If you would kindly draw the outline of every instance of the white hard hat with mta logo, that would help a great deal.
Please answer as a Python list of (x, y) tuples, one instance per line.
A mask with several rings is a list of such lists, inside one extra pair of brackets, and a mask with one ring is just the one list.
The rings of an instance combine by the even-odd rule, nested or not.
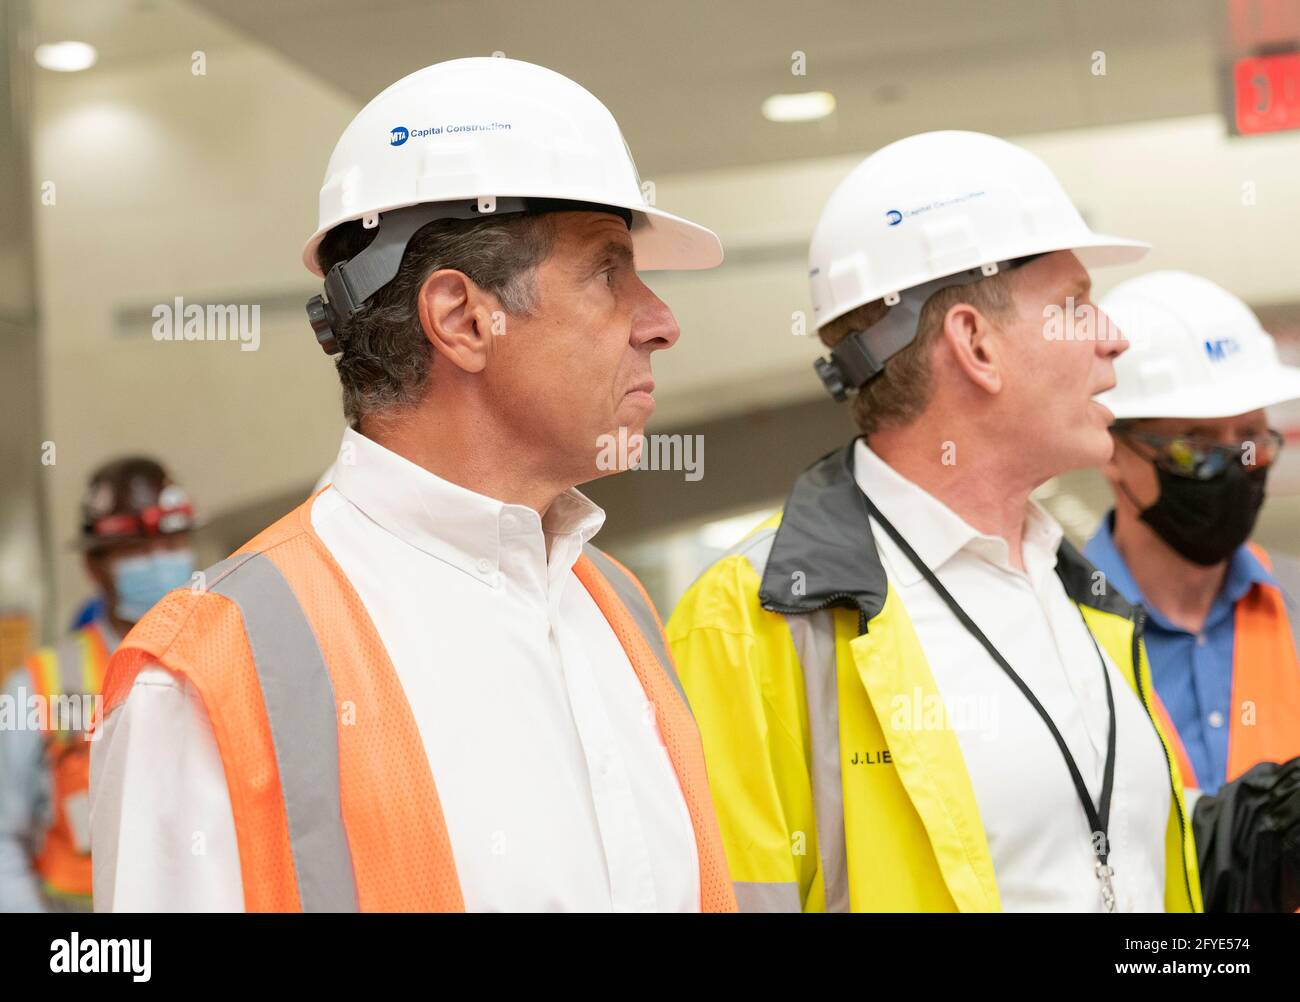
[[(418, 228), (433, 220), (573, 209), (614, 212), (628, 221), (638, 270), (710, 268), (722, 262), (721, 243), (711, 230), (653, 207), (645, 198), (635, 164), (615, 118), (600, 101), (576, 82), (541, 66), (502, 57), (472, 57), (434, 64), (397, 81), (369, 102), (346, 127), (331, 156), (320, 193), (318, 226), (302, 251), (305, 266), (326, 278), (325, 295), (308, 303), (309, 319), (326, 351), (338, 350), (332, 331), (334, 319), (364, 310), (366, 300), (395, 277), (407, 243)], [(350, 262), (337, 264), (326, 277), (316, 252), (330, 229), (355, 219), (380, 230), (373, 241)]]
[(1130, 341), (1130, 349), (1115, 359), (1116, 386), (1096, 398), (1119, 419), (1154, 418), (1214, 418), (1235, 416), (1300, 398), (1300, 369), (1281, 363), (1273, 338), (1263, 328), (1252, 310), (1240, 299), (1203, 277), (1173, 270), (1148, 273), (1119, 284), (1098, 305)]

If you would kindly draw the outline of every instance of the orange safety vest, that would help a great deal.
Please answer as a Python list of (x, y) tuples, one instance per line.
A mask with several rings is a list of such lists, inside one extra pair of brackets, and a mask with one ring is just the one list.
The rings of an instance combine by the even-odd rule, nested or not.
[[(174, 590), (130, 631), (111, 661), (105, 686), (104, 715), (126, 698), (137, 672), (154, 661), (191, 682), (204, 701), (224, 767), (236, 832), (246, 911), (464, 911), (464, 902), (435, 783), (417, 726), (385, 647), (354, 588), (310, 524), (312, 497), (185, 589)], [(735, 911), (736, 906), (707, 782), (702, 745), (666, 649), (657, 615), (637, 580), (609, 556), (587, 546), (573, 569), (617, 635), (652, 705), (696, 833), (702, 911)]]
[[(1236, 604), (1234, 619), (1234, 650), (1226, 782), (1230, 782), (1260, 762), (1285, 762), (1300, 754), (1300, 658), (1297, 654), (1296, 623), (1287, 612), (1285, 592), (1272, 585), (1257, 583)], [(1192, 788), (1200, 785), (1183, 743), (1158, 696), (1154, 707), (1172, 740), (1185, 785)], [(1263, 549), (1252, 543), (1249, 548), (1266, 569), (1273, 570), (1272, 561)]]
[(99, 696), (110, 655), (101, 631), (93, 622), (74, 633), (56, 647), (39, 649), (26, 659), (25, 666), (32, 680), (34, 694), (42, 698), (48, 711), (45, 733), (45, 753), (51, 777), (51, 822), (34, 863), (48, 896), (72, 907), (89, 907), (92, 890), (92, 875), (88, 820), (89, 768), (90, 745), (85, 728), (69, 724), (54, 710), (61, 697)]

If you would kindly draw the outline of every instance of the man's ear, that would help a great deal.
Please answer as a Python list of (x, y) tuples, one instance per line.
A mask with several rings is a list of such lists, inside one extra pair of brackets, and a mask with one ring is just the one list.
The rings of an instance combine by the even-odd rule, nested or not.
[(421, 287), (418, 298), (418, 311), (422, 329), (428, 341), (439, 354), (464, 371), (474, 373), (485, 368), (493, 347), (494, 320), (502, 314), (498, 300), (459, 270), (444, 269), (433, 272)]
[(999, 393), (1002, 388), (999, 347), (993, 335), (993, 327), (976, 307), (968, 303), (958, 303), (949, 308), (943, 319), (942, 337), (964, 375), (979, 388), (991, 394)]

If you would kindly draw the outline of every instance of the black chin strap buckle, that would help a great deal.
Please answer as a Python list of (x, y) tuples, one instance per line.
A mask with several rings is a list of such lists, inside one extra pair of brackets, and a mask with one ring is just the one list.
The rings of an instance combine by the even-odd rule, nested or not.
[(336, 319), (333, 307), (320, 295), (315, 295), (306, 303), (306, 312), (317, 341), (328, 356), (338, 354), (342, 351), (334, 330)]
[(842, 371), (831, 358), (818, 357), (813, 364), (818, 376), (827, 390), (838, 403), (847, 399), (848, 391)]
[(329, 355), (339, 354), (342, 349), (337, 336), (337, 329), (341, 319), (353, 316), (365, 309), (364, 297), (359, 301), (354, 294), (349, 281), (348, 262), (338, 262), (330, 270), (324, 279), (324, 294), (313, 296), (305, 306), (309, 322), (322, 349)]
[(877, 359), (865, 343), (865, 331), (852, 331), (833, 347), (829, 357), (815, 359), (814, 366), (817, 374), (828, 391), (836, 401), (841, 402), (847, 399), (849, 392), (859, 390), (884, 369), (885, 360)]

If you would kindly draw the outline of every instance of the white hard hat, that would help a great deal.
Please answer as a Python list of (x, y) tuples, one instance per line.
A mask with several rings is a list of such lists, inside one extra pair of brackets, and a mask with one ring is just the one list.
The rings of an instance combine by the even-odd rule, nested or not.
[(809, 266), (815, 325), (822, 326), (860, 306), (946, 276), (1023, 257), (1062, 250), (1074, 250), (1086, 267), (1137, 261), (1150, 247), (1144, 242), (1092, 233), (1048, 166), (1027, 150), (995, 137), (969, 131), (940, 131), (915, 135), (890, 144), (865, 159), (834, 191), (822, 212), (811, 241)]
[(636, 268), (644, 270), (710, 268), (722, 262), (721, 244), (714, 232), (647, 204), (632, 156), (613, 116), (595, 96), (565, 76), (537, 65), (501, 57), (473, 57), (433, 64), (396, 82), (370, 101), (347, 126), (332, 153), (320, 193), (318, 227), (303, 249), (303, 262), (315, 275), (324, 275), (316, 254), (322, 238), (331, 228), (354, 219), (379, 228), (369, 260), (344, 281), (326, 279), (327, 300), (312, 299), (307, 311), (321, 343), (331, 350), (330, 308), (351, 312), (395, 275), (401, 251), (415, 230), (436, 218), (471, 218), (573, 202), (575, 208), (613, 208), (629, 220)]
[(1130, 341), (1130, 348), (1114, 360), (1117, 385), (1096, 398), (1119, 419), (1154, 418), (1220, 418), (1241, 414), (1300, 398), (1300, 369), (1280, 363), (1274, 339), (1262, 327), (1252, 310), (1240, 299), (1205, 278), (1179, 271), (1158, 271), (1127, 280), (1110, 291), (1098, 305)]

